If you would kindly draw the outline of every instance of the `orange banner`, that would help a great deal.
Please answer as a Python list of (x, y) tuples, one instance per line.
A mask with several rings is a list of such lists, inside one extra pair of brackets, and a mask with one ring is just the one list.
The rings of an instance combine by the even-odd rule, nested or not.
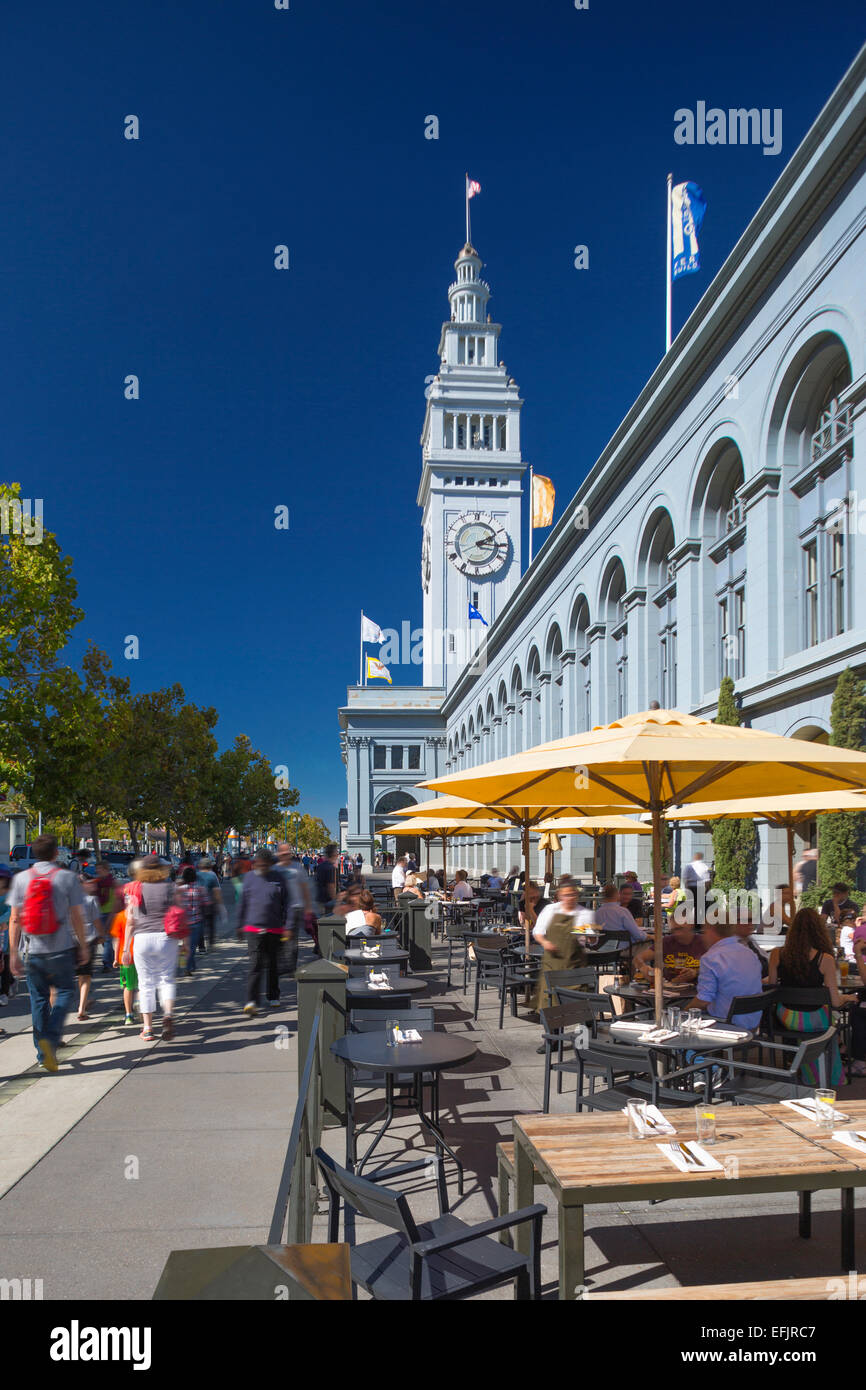
[(543, 475), (534, 474), (532, 481), (532, 524), (534, 528), (547, 527), (552, 524), (555, 499), (555, 489), (551, 480)]

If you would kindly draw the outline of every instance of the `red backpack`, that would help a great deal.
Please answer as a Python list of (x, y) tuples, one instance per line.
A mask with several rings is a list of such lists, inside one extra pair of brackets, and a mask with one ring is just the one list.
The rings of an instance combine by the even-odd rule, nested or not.
[(22, 911), (22, 929), (29, 935), (42, 936), (56, 933), (60, 925), (54, 907), (52, 889), (52, 881), (58, 870), (54, 869), (49, 873), (37, 875), (32, 871)]

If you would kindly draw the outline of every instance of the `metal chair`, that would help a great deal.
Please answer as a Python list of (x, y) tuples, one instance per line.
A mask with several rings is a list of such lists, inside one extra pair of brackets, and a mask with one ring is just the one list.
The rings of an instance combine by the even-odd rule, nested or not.
[[(813, 1095), (814, 1088), (802, 1085), (799, 1080), (800, 1069), (805, 1065), (817, 1063), (821, 1086), (827, 1086), (827, 1052), (837, 1033), (834, 1027), (795, 1046), (783, 1044), (774, 1039), (756, 1041), (758, 1046), (790, 1054), (791, 1060), (787, 1067), (781, 1068), (727, 1058), (715, 1058), (715, 1065), (728, 1076), (715, 1088), (718, 1099), (746, 1105), (793, 1099)], [(738, 1076), (755, 1078), (751, 1080), (738, 1080)]]
[[(314, 1153), (329, 1195), (328, 1241), (335, 1244), (339, 1238), (340, 1204), (396, 1233), (351, 1245), (351, 1280), (377, 1300), (400, 1301), (462, 1300), (513, 1282), (517, 1300), (539, 1300), (541, 1291), (540, 1258), (544, 1206), (537, 1204), (472, 1227), (449, 1213), (417, 1226), (404, 1194), (380, 1185), (387, 1179), (429, 1167), (424, 1160), (381, 1171), (372, 1178), (360, 1178), (339, 1167), (321, 1148)], [(492, 1236), (528, 1221), (531, 1225), (529, 1254), (524, 1257)]]
[(506, 965), (507, 942), (500, 947), (481, 946), (476, 940), (472, 942), (475, 959), (475, 973), (474, 1018), (477, 1022), (481, 989), (492, 984), (500, 994)]
[(500, 980), (500, 1002), (499, 1025), (500, 1031), (504, 1026), (504, 1016), (506, 996), (510, 1001), (511, 1017), (517, 1017), (517, 995), (532, 989), (537, 981), (540, 970), (540, 960), (536, 957), (521, 957), (510, 951), (503, 956), (503, 968)]
[[(557, 1094), (562, 1094), (562, 1076), (566, 1073), (582, 1076), (586, 1073), (608, 1075), (608, 1063), (581, 1062), (575, 1057), (566, 1057), (566, 1052), (573, 1052), (576, 1046), (574, 1030), (583, 1030), (587, 1043), (598, 1036), (598, 1015), (589, 1002), (579, 999), (565, 1005), (548, 1007), (540, 1011), (545, 1054), (545, 1065), (543, 1109), (546, 1114), (549, 1110), (551, 1072), (557, 1072)], [(572, 1030), (572, 1036), (568, 1036), (568, 1030)]]
[(575, 968), (544, 972), (544, 984), (546, 988), (546, 998), (542, 998), (541, 1007), (554, 1003), (554, 996), (561, 989), (569, 989), (574, 994), (582, 992), (581, 986), (587, 987), (587, 992), (595, 993), (598, 981), (595, 970), (587, 965)]
[(735, 1017), (761, 1012), (761, 1017), (756, 1031), (762, 1036), (769, 1036), (770, 1014), (778, 1000), (779, 990), (771, 989), (757, 995), (736, 997), (732, 1000), (725, 1022), (732, 1023)]
[[(783, 986), (778, 986), (776, 993), (775, 1008), (781, 1007), (805, 1013), (811, 1013), (826, 1009), (829, 1015), (832, 1008), (830, 993), (826, 987), (806, 987), (802, 988)], [(797, 1043), (803, 1039), (814, 1038), (816, 1034), (807, 1030), (797, 1030), (786, 1027), (774, 1016), (771, 1020), (772, 1033), (774, 1037), (780, 1037), (786, 1042)]]
[[(630, 1099), (650, 1100), (652, 1104), (663, 1103), (681, 1107), (692, 1107), (709, 1098), (714, 1062), (705, 1058), (686, 1067), (658, 1074), (656, 1058), (649, 1049), (625, 1043), (616, 1043), (600, 1039), (590, 1043), (588, 1048), (575, 1048), (575, 1058), (580, 1064), (577, 1070), (576, 1110), (588, 1109), (607, 1111), (622, 1110)], [(583, 1075), (589, 1071), (593, 1078), (602, 1072), (607, 1074), (608, 1086), (604, 1091), (583, 1093)], [(671, 1083), (692, 1081), (703, 1073), (705, 1080), (703, 1095), (691, 1089), (681, 1088)]]

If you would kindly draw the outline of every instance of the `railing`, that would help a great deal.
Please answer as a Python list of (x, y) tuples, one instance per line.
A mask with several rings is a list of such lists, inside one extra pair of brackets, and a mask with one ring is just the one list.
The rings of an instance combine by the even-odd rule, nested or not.
[(314, 1154), (320, 1143), (322, 1128), (321, 1072), (319, 1053), (319, 1038), (321, 1026), (321, 1005), (314, 1018), (291, 1132), (268, 1236), (268, 1245), (310, 1243), (313, 1222), (318, 1200), (318, 1187)]
[(840, 407), (837, 400), (833, 400), (827, 411), (823, 414), (818, 430), (813, 434), (811, 444), (811, 462), (815, 462), (839, 443), (851, 435), (853, 428), (853, 407), (850, 403)]

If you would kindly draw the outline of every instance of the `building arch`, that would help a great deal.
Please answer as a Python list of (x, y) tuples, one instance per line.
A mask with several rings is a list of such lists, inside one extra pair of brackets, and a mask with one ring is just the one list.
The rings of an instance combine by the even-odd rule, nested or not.
[(714, 441), (699, 467), (691, 497), (691, 535), (700, 538), (699, 626), (701, 643), (697, 652), (702, 680), (701, 689), (706, 692), (716, 689), (725, 674), (736, 680), (745, 675), (746, 569), (746, 511), (740, 495), (745, 476), (743, 457), (739, 444), (730, 434), (723, 434)]
[(610, 722), (628, 713), (628, 626), (625, 608), (625, 598), (627, 583), (625, 566), (619, 555), (614, 553), (608, 560), (603, 571), (599, 592), (599, 619), (605, 624), (603, 712), (603, 722)]
[(645, 681), (645, 705), (656, 699), (663, 710), (677, 708), (677, 611), (675, 567), (671, 559), (676, 543), (674, 524), (669, 507), (660, 504), (655, 506), (645, 521), (638, 547), (638, 581), (646, 588), (645, 649), (642, 662)]

